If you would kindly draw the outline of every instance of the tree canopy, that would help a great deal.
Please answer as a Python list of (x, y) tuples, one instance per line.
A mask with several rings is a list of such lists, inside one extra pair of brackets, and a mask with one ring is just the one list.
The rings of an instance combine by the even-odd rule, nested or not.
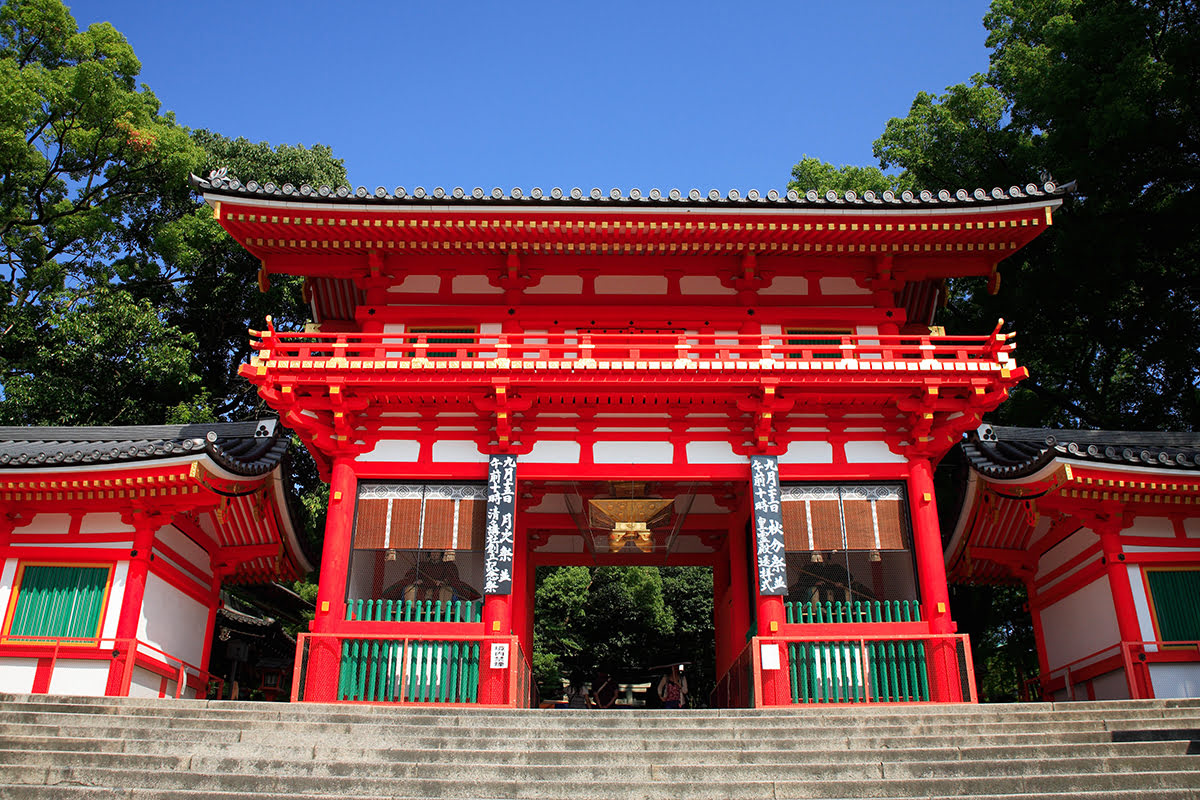
[(1200, 8), (1184, 0), (996, 0), (984, 20), (991, 52), (988, 72), (936, 95), (918, 93), (907, 117), (890, 120), (874, 147), (882, 169), (901, 168), (899, 180), (933, 188), (1008, 185), (1044, 177), (1076, 182), (1076, 190), (1056, 215), (1054, 229), (1001, 266), (1004, 285), (998, 297), (986, 296), (977, 282), (958, 282), (943, 322), (954, 332), (986, 330), (998, 316), (1014, 321), (1022, 359), (1033, 376), (1018, 386), (995, 420), (1012, 424), (1129, 429), (1194, 429), (1200, 421), (1200, 177)]

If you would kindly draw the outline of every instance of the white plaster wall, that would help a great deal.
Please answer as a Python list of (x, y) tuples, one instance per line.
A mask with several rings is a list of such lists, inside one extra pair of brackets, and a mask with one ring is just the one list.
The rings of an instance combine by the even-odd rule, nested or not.
[(627, 295), (666, 295), (668, 288), (668, 282), (665, 276), (600, 275), (595, 278), (595, 293), (600, 294)]
[(142, 667), (134, 667), (131, 677), (129, 696), (141, 698), (158, 698), (160, 694), (161, 677), (155, 673)]
[(692, 464), (749, 464), (749, 457), (736, 454), (733, 450), (730, 442), (720, 441), (708, 442), (704, 441), (691, 441), (685, 445), (687, 461)]
[(670, 442), (618, 441), (604, 441), (593, 444), (593, 461), (597, 464), (672, 464), (674, 449)]
[(1185, 536), (1192, 538), (1200, 538), (1200, 517), (1189, 517), (1184, 520), (1183, 524)]
[[(38, 513), (33, 518), (31, 522), (14, 530), (13, 537), (21, 540), (30, 534), (65, 533), (69, 531), (71, 519), (69, 514), (58, 514)], [(92, 517), (101, 515), (88, 515)]]
[(134, 532), (134, 527), (122, 522), (120, 513), (91, 513), (85, 515), (81, 521), (80, 533), (95, 533)]
[(1053, 670), (1118, 643), (1120, 638), (1108, 579), (1106, 575), (1042, 610), (1041, 617), (1049, 667)]
[(432, 461), (437, 462), (468, 462), (485, 463), (489, 460), (487, 455), (480, 452), (478, 447), (474, 441), (450, 440), (439, 440), (433, 443), (432, 452)]
[(1141, 641), (1156, 641), (1156, 636), (1154, 631), (1149, 599), (1144, 580), (1144, 576), (1140, 566), (1130, 565), (1127, 568), (1139, 629)]
[(1053, 571), (1097, 542), (1099, 537), (1093, 532), (1085, 528), (1077, 531), (1044, 554), (1039, 561), (1036, 575), (1039, 579)]
[(1156, 698), (1193, 698), (1200, 697), (1200, 664), (1192, 663), (1151, 664), (1149, 668), (1153, 691)]
[(583, 290), (583, 277), (575, 275), (548, 275), (542, 277), (538, 284), (525, 290), (526, 294), (570, 294), (574, 295), (581, 294)]
[(870, 289), (859, 285), (852, 277), (820, 277), (820, 285), (821, 293), (825, 295), (862, 295), (871, 293)]
[(1170, 519), (1164, 517), (1144, 516), (1138, 516), (1130, 527), (1121, 532), (1121, 536), (1138, 536), (1171, 538), (1175, 536), (1173, 524)]
[(60, 657), (55, 663), (51, 676), (48, 690), (50, 694), (56, 694), (90, 696), (104, 696), (111, 662), (105, 660), (75, 659), (64, 659)]
[(439, 291), (441, 283), (440, 275), (407, 275), (400, 284), (389, 287), (388, 291), (398, 293), (435, 293)]
[(366, 462), (384, 461), (393, 462), (413, 462), (419, 459), (420, 443), (415, 440), (380, 440), (372, 450), (358, 456), (355, 461)]
[(845, 455), (847, 463), (906, 463), (906, 459), (903, 455), (893, 452), (885, 441), (847, 441), (844, 446)]
[(794, 441), (789, 444), (786, 452), (779, 455), (778, 464), (827, 464), (833, 462), (833, 448), (831, 442), (819, 441)]
[(37, 664), (37, 659), (15, 658), (0, 658), (0, 691), (8, 692), (27, 693), (32, 690)]
[(717, 276), (702, 276), (690, 275), (680, 277), (680, 292), (685, 295), (731, 295), (736, 294), (736, 290), (723, 285)]
[(15, 558), (10, 558), (4, 561), (2, 569), (0, 569), (0, 615), (6, 615), (12, 592), (18, 560)]
[(456, 294), (498, 294), (504, 292), (501, 288), (491, 284), (487, 276), (483, 275), (455, 275), (452, 282), (452, 291)]
[(129, 563), (127, 560), (114, 564), (112, 585), (109, 595), (101, 630), (101, 638), (115, 638), (125, 593)]
[(173, 526), (166, 526), (159, 530), (156, 536), (157, 540), (171, 548), (191, 564), (211, 575), (211, 560), (209, 554), (200, 546), (194, 542), (185, 534)]
[(1124, 670), (1123, 669), (1107, 673), (1092, 680), (1093, 691), (1097, 700), (1120, 700), (1129, 699), (1129, 692)]
[(171, 655), (199, 667), (208, 644), (205, 638), (209, 610), (207, 606), (196, 601), (154, 574), (148, 574), (138, 629), (138, 638)]
[(540, 463), (579, 464), (581, 449), (580, 443), (572, 441), (541, 440), (535, 443), (527, 454), (522, 455), (518, 458), (519, 463)]
[(788, 295), (803, 296), (809, 294), (809, 284), (806, 278), (798, 276), (776, 276), (770, 286), (763, 288), (758, 293), (762, 295)]

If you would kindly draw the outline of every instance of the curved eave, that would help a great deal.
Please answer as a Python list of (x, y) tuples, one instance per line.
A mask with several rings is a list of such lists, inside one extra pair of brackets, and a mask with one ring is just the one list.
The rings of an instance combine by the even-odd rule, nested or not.
[(111, 466), (143, 465), (152, 466), (175, 459), (206, 455), (221, 469), (236, 476), (253, 477), (265, 474), (280, 464), (288, 444), (275, 420), (253, 423), (227, 423), (179, 426), (138, 426), (111, 428), (0, 428), (0, 476), (10, 472), (29, 472), (64, 469), (95, 470)]
[(1054, 460), (1096, 466), (1107, 465), (1113, 467), (1192, 472), (1200, 471), (1200, 435), (1189, 433), (1095, 431), (1012, 428), (985, 425), (969, 435), (962, 448), (971, 466), (985, 478), (1006, 481), (1024, 479), (1039, 473)]

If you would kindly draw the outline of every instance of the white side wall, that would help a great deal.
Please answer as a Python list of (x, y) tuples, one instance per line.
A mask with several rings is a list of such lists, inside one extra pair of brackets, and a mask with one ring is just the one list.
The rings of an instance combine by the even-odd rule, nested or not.
[(67, 659), (60, 657), (55, 663), (48, 690), (49, 694), (57, 694), (91, 696), (104, 696), (111, 662), (107, 660), (81, 659)]
[(1149, 665), (1154, 695), (1157, 698), (1200, 698), (1200, 664), (1194, 663), (1166, 663)]
[(27, 693), (32, 690), (37, 664), (37, 660), (18, 658), (0, 658), (0, 691), (6, 692)]
[(1043, 609), (1041, 617), (1049, 667), (1053, 670), (1118, 643), (1120, 639), (1108, 578), (1104, 575), (1074, 593)]
[(209, 609), (206, 605), (196, 601), (154, 574), (148, 574), (139, 623), (138, 638), (172, 655), (199, 667), (208, 643), (205, 639)]

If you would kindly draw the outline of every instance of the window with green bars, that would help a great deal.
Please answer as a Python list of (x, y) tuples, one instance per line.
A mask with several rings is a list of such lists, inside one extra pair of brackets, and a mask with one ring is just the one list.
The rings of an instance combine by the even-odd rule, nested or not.
[[(463, 344), (475, 344), (476, 340), (477, 329), (473, 327), (420, 326), (407, 328), (407, 332), (410, 336), (409, 341), (413, 345), (419, 341), (414, 335), (423, 335), (428, 349), (425, 354), (425, 358), (456, 358), (459, 354), (458, 349), (442, 350), (433, 350), (432, 345)], [(416, 353), (408, 353), (409, 357), (413, 357)], [(468, 358), (474, 353), (467, 353)]]
[[(852, 334), (851, 329), (819, 328), (789, 327), (784, 331), (786, 346), (808, 349), (812, 347), (812, 357), (820, 359), (839, 359), (843, 357), (843, 353), (840, 347), (842, 343), (842, 337)], [(789, 358), (802, 358), (806, 354), (798, 348), (796, 351), (787, 353)]]
[(66, 566), (26, 564), (20, 570), (13, 608), (4, 638), (7, 643), (63, 638), (78, 639), (94, 639), (99, 635), (111, 569), (106, 567)]
[(1153, 602), (1158, 633), (1161, 641), (1200, 641), (1200, 569), (1175, 570), (1163, 569), (1147, 569), (1146, 576)]

